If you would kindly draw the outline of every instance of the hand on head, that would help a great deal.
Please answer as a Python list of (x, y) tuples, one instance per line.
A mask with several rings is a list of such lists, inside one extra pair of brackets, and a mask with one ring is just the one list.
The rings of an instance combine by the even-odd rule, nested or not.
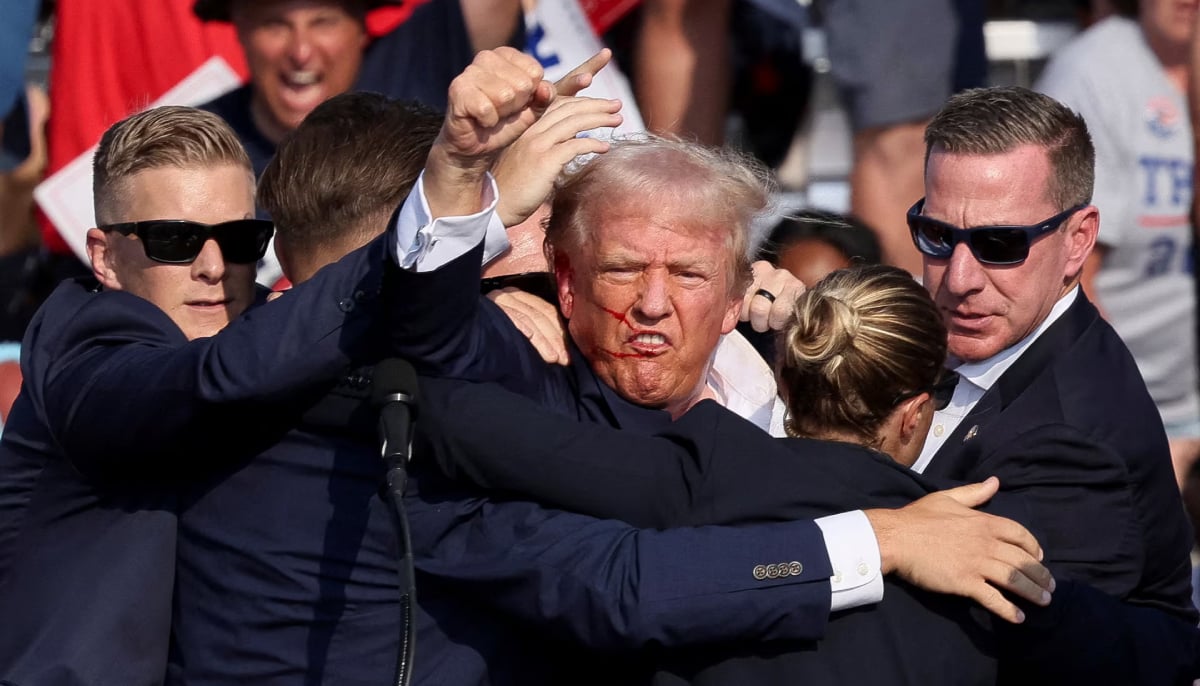
[[(512, 181), (505, 186), (501, 195), (513, 195), (501, 217), (517, 224), (544, 200), (560, 168), (577, 155), (607, 150), (607, 144), (575, 137), (578, 133), (593, 128), (619, 125), (618, 101), (573, 98), (611, 58), (608, 50), (601, 51), (553, 85), (543, 79), (544, 73), (537, 60), (512, 48), (503, 47), (496, 50), (479, 52), (470, 66), (451, 83), (446, 118), (438, 138), (433, 147), (426, 170), (425, 191), (434, 217), (478, 212), (485, 173), (493, 168), (501, 152), (528, 131), (533, 131), (512, 159), (507, 165)], [(539, 122), (560, 96), (571, 99), (554, 108), (555, 115), (545, 122)], [(530, 190), (515, 194), (527, 184)]]
[(611, 50), (603, 49), (556, 82), (554, 100), (537, 122), (501, 153), (492, 170), (500, 192), (498, 215), (507, 228), (526, 220), (549, 197), (554, 183), (564, 166), (580, 155), (605, 153), (609, 147), (606, 141), (580, 135), (593, 129), (616, 127), (622, 122), (620, 100), (577, 97), (577, 93), (591, 84), (593, 77), (611, 60)]
[(565, 165), (580, 155), (606, 153), (610, 143), (600, 139), (579, 135), (592, 129), (618, 126), (621, 121), (619, 100), (559, 96), (538, 121), (500, 155), (493, 170), (500, 193), (498, 213), (505, 226), (513, 226), (525, 220), (549, 197), (555, 181)]

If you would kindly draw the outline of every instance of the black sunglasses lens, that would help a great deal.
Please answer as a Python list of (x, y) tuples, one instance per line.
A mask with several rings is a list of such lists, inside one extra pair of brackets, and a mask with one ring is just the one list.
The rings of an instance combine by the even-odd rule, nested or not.
[(147, 225), (141, 232), (146, 255), (154, 260), (167, 263), (185, 263), (193, 261), (199, 254), (207, 237), (207, 228), (200, 225), (188, 223), (162, 222)]
[(258, 262), (265, 254), (272, 231), (272, 226), (269, 222), (256, 220), (230, 221), (213, 228), (213, 233), (226, 261), (237, 264), (249, 264)]
[(950, 403), (953, 397), (959, 378), (959, 374), (952, 372), (948, 372), (942, 378), (938, 380), (930, 391), (935, 411), (940, 411), (945, 409)]
[(952, 233), (949, 229), (930, 219), (919, 216), (909, 216), (909, 223), (916, 246), (920, 252), (931, 257), (940, 258), (949, 257), (953, 252), (954, 247)]
[(1027, 234), (1020, 229), (996, 228), (981, 228), (970, 231), (969, 235), (972, 251), (980, 262), (995, 264), (1014, 264), (1022, 262), (1027, 258), (1029, 250), (1029, 243)]

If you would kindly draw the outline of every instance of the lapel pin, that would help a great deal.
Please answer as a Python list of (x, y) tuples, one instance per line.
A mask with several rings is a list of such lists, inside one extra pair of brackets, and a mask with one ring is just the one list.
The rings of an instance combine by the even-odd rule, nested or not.
[(963, 443), (965, 443), (973, 438), (977, 435), (978, 431), (978, 425), (974, 425), (968, 430), (963, 439)]

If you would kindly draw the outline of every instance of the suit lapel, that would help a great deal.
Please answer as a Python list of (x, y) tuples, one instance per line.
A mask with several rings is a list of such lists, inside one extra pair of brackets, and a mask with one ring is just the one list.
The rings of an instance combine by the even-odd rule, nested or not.
[(1098, 312), (1081, 291), (1069, 309), (1032, 344), (983, 396), (936, 453), (925, 473), (935, 476), (954, 478), (964, 478), (978, 460), (985, 437), (1011, 403), (1024, 392), (1058, 355), (1070, 348), (1099, 317)]

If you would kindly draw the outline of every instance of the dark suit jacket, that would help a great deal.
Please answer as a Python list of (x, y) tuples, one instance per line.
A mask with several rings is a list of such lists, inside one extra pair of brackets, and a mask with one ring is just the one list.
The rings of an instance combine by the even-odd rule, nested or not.
[[(390, 234), (357, 251), (276, 301), (256, 308), (214, 337), (188, 342), (167, 315), (147, 301), (124, 292), (99, 292), (80, 282), (65, 283), (42, 308), (24, 344), (24, 388), (0, 442), (0, 679), (19, 684), (160, 684), (166, 670), (173, 589), (178, 581), (172, 678), (194, 683), (240, 680), (371, 682), (391, 666), (399, 633), (392, 533), (372, 492), (379, 473), (374, 450), (304, 424), (304, 413), (353, 365), (376, 354), (387, 333), (388, 281), (396, 275), (384, 254)], [(755, 539), (712, 528), (661, 534), (520, 503), (494, 503), (417, 480), (410, 516), (421, 569), (438, 583), (469, 582), (498, 609), (549, 622), (558, 630), (602, 647), (757, 636), (766, 639), (820, 633), (826, 615), (794, 612), (797, 595), (828, 607), (828, 593), (791, 579), (757, 582), (750, 572), (763, 555), (780, 558), (813, 529), (812, 523), (783, 524)], [(427, 593), (421, 623), (442, 638), (425, 640), (418, 667), (439, 668), (430, 679), (480, 679), (488, 646), (505, 646), (513, 627), (485, 630), (485, 611), (463, 608), (471, 590)], [(707, 573), (690, 575), (692, 557)], [(464, 642), (473, 653), (454, 652)]]
[(197, 474), (252, 455), (277, 438), (285, 414), (260, 409), (289, 406), (292, 389), (323, 378), (336, 378), (354, 354), (355, 305), (376, 297), (384, 263), (378, 245), (350, 268), (332, 269), (278, 303), (262, 306), (214, 337), (189, 342), (166, 314), (147, 301), (124, 292), (99, 292), (91, 283), (64, 282), (40, 309), (23, 343), (23, 386), (0, 443), (0, 679), (19, 684), (157, 684), (163, 679), (167, 656), (176, 545), (177, 487)]
[(1031, 528), (1045, 549), (1051, 569), (1059, 575), (1085, 581), (1110, 594), (1141, 605), (1165, 609), (1193, 622), (1197, 617), (1191, 601), (1190, 554), (1193, 539), (1176, 484), (1162, 422), (1130, 353), (1114, 331), (1080, 292), (1075, 303), (1031, 345), (982, 398), (935, 455), (925, 472), (928, 476), (975, 481), (995, 474), (1004, 490), (1018, 494), (1029, 509)]
[[(425, 380), (422, 389), (425, 425), (434, 437), (436, 458), (446, 471), (489, 487), (531, 494), (553, 504), (649, 526), (741, 523), (826, 515), (851, 509), (901, 506), (934, 490), (934, 484), (876, 452), (854, 446), (820, 441), (774, 439), (708, 400), (650, 437), (556, 417), (495, 385)], [(795, 679), (805, 683), (985, 683), (994, 682), (997, 650), (1003, 652), (1006, 667), (1021, 671), (1029, 682), (1189, 683), (1194, 672), (1196, 629), (1161, 612), (1124, 606), (1088, 588), (1062, 584), (1049, 611), (1027, 608), (1033, 630), (1015, 631), (995, 626), (964, 601), (928, 594), (890, 581), (883, 604), (835, 615), (821, 643), (732, 644), (691, 651), (670, 651), (656, 657), (659, 683), (761, 683)], [(1002, 514), (1020, 516), (1020, 498), (1000, 503)]]
[[(479, 295), (478, 271), (482, 253), (481, 245), (440, 269), (428, 273), (404, 272), (397, 277), (402, 290), (414, 296), (397, 303), (398, 320), (394, 351), (410, 360), (424, 373), (441, 377), (497, 382), (567, 416), (647, 434), (671, 423), (666, 412), (638, 407), (621, 398), (594, 375), (579, 355), (570, 366), (547, 365), (511, 321), (492, 303)], [(737, 544), (729, 548), (724, 561), (703, 565), (704, 573), (691, 575), (708, 577), (713, 592), (734, 592), (756, 588), (772, 580), (758, 581), (750, 574), (755, 566), (778, 560), (785, 550), (787, 559), (803, 562), (803, 573), (774, 580), (782, 586), (773, 619), (759, 613), (767, 608), (750, 599), (763, 597), (763, 593), (741, 594), (748, 605), (731, 602), (720, 621), (696, 605), (690, 621), (689, 635), (710, 635), (716, 620), (731, 626), (757, 627), (755, 634), (785, 618), (786, 630), (793, 638), (817, 639), (822, 635), (830, 606), (830, 565), (820, 529), (808, 518), (786, 523), (796, 528), (785, 538), (770, 527), (759, 526), (742, 531)], [(572, 626), (586, 627), (590, 621), (586, 612), (564, 606)], [(671, 597), (674, 588), (687, 588), (689, 580), (661, 578), (667, 585), (654, 589)], [(602, 562), (603, 558), (579, 559), (579, 567)], [(549, 620), (544, 612), (522, 618), (540, 622)], [(576, 635), (586, 644), (595, 645), (594, 636)], [(443, 568), (441, 573), (458, 574), (457, 568)], [(653, 640), (658, 641), (672, 634), (662, 634)]]

